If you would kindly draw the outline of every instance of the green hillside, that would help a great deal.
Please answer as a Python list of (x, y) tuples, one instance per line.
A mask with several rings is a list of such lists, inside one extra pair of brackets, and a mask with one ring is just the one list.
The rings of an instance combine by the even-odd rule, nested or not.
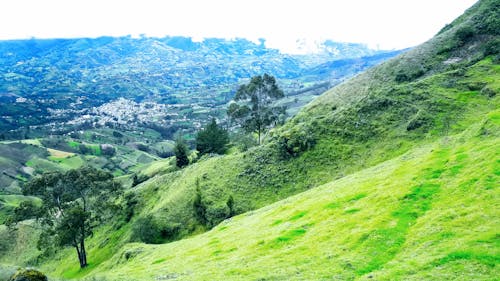
[[(128, 190), (127, 203), (131, 221), (111, 221), (99, 229), (89, 241), (89, 267), (80, 271), (71, 248), (43, 257), (33, 246), (36, 234), (29, 231), (31, 222), (25, 222), (7, 243), (0, 244), (0, 264), (36, 265), (51, 276), (69, 278), (85, 277), (109, 280), (342, 280), (363, 279), (390, 280), (494, 280), (498, 276), (499, 246), (498, 226), (500, 219), (494, 206), (498, 205), (500, 112), (499, 107), (500, 79), (499, 21), (500, 5), (495, 0), (482, 0), (429, 41), (328, 91), (309, 105), (283, 126), (272, 131), (263, 146), (222, 156), (205, 156), (183, 170), (173, 170), (167, 160), (134, 169), (138, 173), (152, 178)], [(32, 242), (20, 247), (16, 241)], [(0, 228), (0, 236), (7, 235), (5, 228)]]
[(378, 280), (455, 280), (460, 277), (466, 280), (492, 280), (500, 274), (498, 267), (500, 256), (498, 226), (500, 219), (494, 207), (498, 202), (498, 183), (500, 179), (499, 150), (500, 112), (496, 111), (461, 134), (440, 139), (433, 143), (412, 150), (399, 157), (252, 212), (229, 219), (207, 233), (177, 242), (162, 245), (128, 244), (99, 268), (95, 275), (115, 280), (151, 280), (165, 277), (180, 280), (344, 280), (371, 278)]

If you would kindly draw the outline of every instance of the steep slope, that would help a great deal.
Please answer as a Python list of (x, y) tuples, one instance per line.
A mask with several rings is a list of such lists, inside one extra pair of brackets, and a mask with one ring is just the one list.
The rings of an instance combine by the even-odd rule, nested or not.
[(373, 278), (377, 280), (454, 280), (461, 277), (465, 280), (492, 280), (499, 275), (500, 249), (498, 242), (500, 216), (493, 206), (498, 205), (500, 173), (499, 159), (500, 153), (500, 111), (494, 111), (462, 133), (454, 136), (441, 138), (435, 142), (415, 149), (399, 157), (255, 211), (229, 219), (209, 232), (195, 237), (163, 245), (130, 244), (103, 265), (95, 276), (112, 280), (147, 280), (158, 279), (195, 280), (342, 280)]
[[(498, 203), (498, 128), (500, 80), (498, 22), (499, 6), (496, 1), (482, 0), (430, 41), (329, 91), (283, 126), (270, 134), (267, 145), (227, 156), (207, 157), (183, 170), (156, 176), (133, 189), (133, 216), (131, 222), (104, 227), (89, 242), (91, 267), (79, 272), (72, 253), (63, 251), (51, 261), (42, 262), (42, 268), (56, 276), (81, 277), (88, 275), (104, 275), (113, 280), (133, 278), (238, 279), (331, 279), (335, 277), (350, 279), (376, 275), (383, 279), (451, 279), (470, 273), (472, 279), (490, 279), (498, 273), (498, 237), (493, 227), (499, 222), (493, 208), (482, 210)], [(229, 217), (262, 207), (263, 209), (241, 215), (205, 234), (165, 245), (124, 244), (137, 239), (137, 229), (146, 218), (155, 243), (168, 242), (207, 230)], [(193, 206), (198, 194), (205, 209), (202, 219)], [(268, 207), (263, 206), (315, 187), (319, 187)], [(14, 262), (4, 257), (0, 262)], [(69, 261), (62, 266), (60, 260)]]
[[(192, 205), (197, 186), (201, 191), (202, 201), (207, 209), (206, 214), (209, 228), (234, 213), (240, 213), (264, 206), (270, 203), (400, 155), (413, 147), (434, 141), (444, 136), (459, 133), (480, 120), (487, 114), (498, 107), (498, 94), (500, 87), (500, 75), (498, 61), (498, 50), (492, 55), (485, 51), (487, 45), (499, 41), (494, 29), (483, 32), (485, 21), (498, 13), (498, 6), (495, 1), (480, 1), (449, 28), (427, 43), (397, 58), (368, 71), (326, 93), (310, 105), (284, 126), (272, 132), (267, 145), (229, 156), (206, 158), (182, 171), (158, 177), (140, 186), (137, 191), (143, 202), (140, 216), (151, 215), (166, 219), (171, 224), (176, 225), (174, 234), (164, 240), (178, 239), (191, 232), (197, 232), (200, 224)], [(426, 67), (426, 71), (408, 81), (402, 81), (403, 71), (413, 71), (414, 64)], [(464, 42), (456, 40), (460, 30), (472, 28), (476, 31)], [(230, 197), (234, 199), (232, 210), (226, 205)], [(444, 45), (448, 51), (440, 52)]]

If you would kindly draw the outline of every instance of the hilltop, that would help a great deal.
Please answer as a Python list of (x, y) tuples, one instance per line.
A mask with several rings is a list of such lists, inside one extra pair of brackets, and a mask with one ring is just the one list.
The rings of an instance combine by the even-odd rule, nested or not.
[[(101, 227), (89, 242), (89, 267), (80, 271), (69, 248), (44, 259), (33, 247), (35, 234), (29, 231), (29, 221), (22, 225), (11, 241), (23, 238), (30, 242), (23, 249), (5, 245), (0, 262), (6, 264), (35, 264), (52, 276), (68, 278), (92, 278), (114, 280), (176, 279), (181, 280), (329, 280), (333, 279), (422, 280), (494, 280), (498, 274), (499, 251), (497, 227), (500, 221), (494, 206), (498, 204), (500, 115), (499, 108), (500, 76), (499, 23), (500, 5), (495, 0), (481, 0), (429, 41), (357, 76), (331, 89), (309, 104), (284, 125), (272, 131), (262, 146), (224, 156), (205, 156), (183, 170), (162, 171), (130, 190), (133, 214), (129, 222), (111, 221)], [(198, 195), (206, 211), (202, 221), (193, 205)], [(148, 237), (140, 237), (143, 227), (150, 229)]]

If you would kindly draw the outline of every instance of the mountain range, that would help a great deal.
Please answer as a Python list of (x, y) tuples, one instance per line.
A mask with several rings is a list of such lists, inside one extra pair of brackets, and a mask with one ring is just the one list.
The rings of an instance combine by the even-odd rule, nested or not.
[[(101, 224), (87, 241), (89, 266), (80, 270), (73, 249), (66, 248), (49, 251), (35, 247), (39, 232), (33, 219), (20, 223), (15, 231), (0, 226), (0, 276), (9, 276), (18, 265), (35, 267), (53, 278), (91, 280), (497, 280), (499, 275), (500, 248), (498, 228), (500, 217), (498, 213), (500, 172), (500, 113), (499, 104), (500, 82), (500, 4), (495, 0), (481, 0), (427, 42), (373, 67), (331, 88), (307, 104), (282, 125), (271, 130), (262, 144), (246, 149), (235, 147), (224, 155), (206, 155), (182, 169), (175, 168), (175, 158), (165, 158), (137, 168), (137, 175), (144, 180), (128, 187), (125, 205), (129, 212), (128, 221), (118, 215)], [(0, 197), (11, 205), (18, 205), (20, 201), (38, 199), (12, 195)], [(317, 64), (310, 73), (331, 75)], [(331, 64), (353, 64), (356, 59)], [(205, 211), (200, 215), (199, 206)]]

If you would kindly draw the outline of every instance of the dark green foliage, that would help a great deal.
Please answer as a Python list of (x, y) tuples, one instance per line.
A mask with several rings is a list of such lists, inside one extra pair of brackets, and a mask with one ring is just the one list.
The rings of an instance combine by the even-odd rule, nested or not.
[(419, 112), (413, 117), (412, 117), (408, 123), (407, 128), (406, 126), (407, 131), (412, 131), (429, 124), (432, 120), (430, 117), (424, 114)]
[(499, 61), (500, 53), (500, 38), (495, 38), (491, 40), (484, 44), (483, 48), (484, 52), (484, 55), (487, 56), (491, 55), (494, 56), (494, 57), (497, 62)]
[(274, 105), (275, 101), (284, 97), (284, 93), (278, 86), (274, 77), (267, 74), (261, 76), (256, 76), (252, 78), (249, 84), (241, 85), (234, 98), (234, 103), (231, 103), (227, 112), (230, 118), (235, 121), (240, 125), (248, 132), (254, 132), (258, 134), (258, 142), (261, 143), (261, 134), (269, 127), (278, 123), (280, 119), (284, 119), (285, 112), (286, 108)]
[(144, 151), (145, 152), (149, 152), (149, 147), (146, 145), (142, 143), (137, 143), (136, 145), (138, 150)]
[(113, 131), (112, 135), (114, 136), (112, 137), (119, 138), (123, 138), (123, 134), (117, 131)]
[(92, 151), (89, 147), (84, 144), (80, 144), (78, 145), (79, 153), (86, 155), (84, 154), (91, 154), (92, 152)]
[(293, 132), (289, 132), (282, 134), (277, 137), (276, 143), (280, 154), (282, 158), (286, 159), (291, 157), (295, 157), (299, 155), (303, 152), (307, 150), (312, 148), (315, 144), (316, 140), (312, 131), (306, 128), (301, 128), (298, 130), (294, 130)]
[(230, 195), (226, 203), (226, 204), (229, 209), (229, 217), (231, 217), (235, 215), (234, 204), (234, 199), (232, 195)]
[(87, 266), (87, 259), (85, 247), (85, 239), (92, 234), (92, 230), (96, 224), (115, 213), (118, 207), (114, 203), (114, 199), (121, 195), (121, 185), (113, 181), (112, 174), (89, 167), (84, 167), (78, 169), (65, 172), (48, 173), (31, 180), (23, 189), (23, 194), (37, 196), (42, 199), (42, 206), (37, 215), (39, 221), (44, 228), (40, 238), (54, 236), (56, 244), (62, 246), (71, 246), (76, 249), (81, 267)]
[(175, 239), (178, 235), (180, 228), (180, 224), (176, 223), (168, 222), (157, 217), (152, 215), (147, 215), (136, 220), (132, 228), (132, 240), (140, 241), (145, 243), (156, 244), (163, 243)]
[(196, 148), (200, 153), (201, 155), (211, 153), (224, 154), (227, 149), (227, 147), (229, 140), (228, 132), (217, 124), (214, 117), (211, 122), (202, 130), (197, 133), (196, 138)]
[(416, 68), (412, 69), (400, 70), (395, 77), (395, 81), (399, 83), (408, 82), (416, 79), (424, 74), (424, 70), (423, 69)]
[(193, 206), (197, 220), (203, 225), (207, 224), (206, 212), (206, 208), (202, 200), (202, 196), (199, 184), (199, 180), (197, 178), (196, 183), (196, 190), (195, 197), (193, 202)]
[(137, 219), (134, 224), (132, 230), (132, 239), (135, 240), (142, 241), (142, 242), (155, 244), (156, 243), (161, 243), (160, 230), (152, 215), (151, 215)]
[(207, 225), (210, 229), (211, 228), (215, 226), (224, 220), (230, 217), (231, 213), (231, 211), (228, 205), (227, 206), (227, 202), (223, 203), (215, 202), (209, 202), (209, 204), (207, 204), (206, 211), (206, 215)]
[(43, 273), (34, 269), (20, 269), (10, 277), (9, 281), (47, 281), (48, 279)]
[(467, 42), (475, 35), (476, 31), (472, 26), (467, 25), (458, 29), (455, 33), (455, 35), (458, 45), (461, 46), (465, 44)]
[(134, 211), (135, 208), (139, 202), (138, 198), (137, 198), (135, 193), (131, 192), (127, 193), (126, 193), (124, 197), (125, 201), (124, 213), (125, 217), (125, 222), (129, 222), (133, 216), (135, 212)]
[(183, 138), (182, 137), (178, 137), (175, 143), (174, 149), (174, 153), (176, 157), (176, 166), (180, 168), (182, 168), (188, 165), (189, 163), (188, 155), (189, 151), (187, 146)]
[(101, 153), (104, 156), (111, 157), (115, 155), (116, 153), (116, 149), (112, 146), (108, 144), (109, 145), (100, 145)]
[(134, 173), (132, 177), (132, 187), (134, 187), (143, 182), (144, 182), (150, 178), (146, 175), (141, 173)]
[(33, 201), (22, 201), (18, 207), (14, 209), (14, 213), (9, 217), (5, 223), (6, 225), (10, 227), (17, 222), (33, 218), (39, 217), (40, 213), (40, 207), (36, 205)]
[(46, 147), (69, 152), (78, 152), (75, 148), (71, 147), (64, 138), (60, 137), (51, 137), (49, 138), (45, 138), (41, 140), (42, 145)]

